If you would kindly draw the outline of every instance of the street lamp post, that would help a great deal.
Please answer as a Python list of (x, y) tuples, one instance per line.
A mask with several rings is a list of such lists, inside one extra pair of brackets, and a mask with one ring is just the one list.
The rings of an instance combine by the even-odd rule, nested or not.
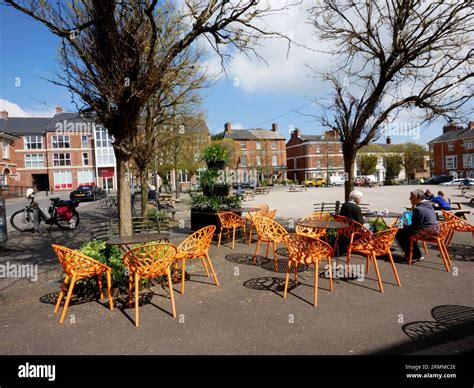
[(329, 159), (328, 144), (328, 140), (326, 136), (324, 135), (323, 134), (321, 138), (325, 143), (326, 161), (326, 183), (328, 186), (330, 182), (329, 175)]

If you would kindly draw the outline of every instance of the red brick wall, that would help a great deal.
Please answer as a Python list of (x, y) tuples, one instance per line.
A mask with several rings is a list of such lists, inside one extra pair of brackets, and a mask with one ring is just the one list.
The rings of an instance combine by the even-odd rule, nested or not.
[[(451, 142), (454, 143), (454, 148), (452, 151), (448, 151), (448, 142), (438, 143), (433, 144), (432, 148), (433, 150), (432, 157), (434, 161), (434, 166), (433, 175), (450, 175), (451, 171), (454, 171), (459, 174), (462, 173), (464, 177), (469, 170), (470, 169), (465, 169), (463, 163), (463, 154), (472, 153), (474, 152), (474, 150), (466, 150), (464, 147), (464, 140), (458, 140)], [(457, 156), (457, 165), (455, 170), (450, 170), (446, 169), (446, 156)], [(474, 142), (474, 139), (471, 140)]]

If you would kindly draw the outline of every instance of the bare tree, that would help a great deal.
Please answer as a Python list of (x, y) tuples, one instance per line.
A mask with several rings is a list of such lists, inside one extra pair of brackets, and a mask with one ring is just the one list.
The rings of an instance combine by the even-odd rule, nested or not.
[[(142, 213), (144, 217), (147, 209), (148, 184), (148, 174), (150, 165), (163, 148), (176, 148), (176, 144), (186, 139), (195, 129), (196, 120), (192, 120), (193, 117), (201, 117), (200, 108), (201, 99), (197, 91), (207, 86), (207, 80), (205, 75), (198, 65), (201, 58), (201, 51), (192, 50), (188, 47), (179, 57), (173, 66), (167, 69), (168, 74), (163, 78), (162, 87), (146, 102), (142, 116), (142, 125), (139, 125), (132, 149), (132, 156), (140, 172)], [(165, 40), (176, 38), (168, 35)], [(178, 29), (174, 33), (181, 33)]]
[[(261, 18), (284, 9), (287, 5), (277, 9), (259, 5), (259, 0), (208, 0), (185, 0), (179, 10), (173, 2), (153, 0), (90, 0), (66, 2), (59, 0), (4, 0), (6, 4), (30, 16), (43, 24), (53, 33), (61, 38), (64, 72), (57, 83), (69, 89), (84, 105), (82, 109), (92, 111), (115, 139), (113, 144), (117, 162), (119, 199), (119, 231), (122, 236), (132, 234), (129, 174), (129, 162), (132, 157), (133, 140), (138, 130), (139, 120), (146, 103), (162, 86), (164, 77), (182, 52), (202, 36), (224, 60), (226, 54), (221, 51), (222, 45), (229, 45), (244, 53), (257, 55), (254, 48), (259, 37), (266, 36), (278, 37), (283, 35), (265, 31)], [(160, 45), (168, 34), (177, 37), (166, 45)], [(174, 35), (173, 30), (184, 25), (183, 34)]]
[(318, 5), (310, 9), (313, 24), (321, 39), (335, 44), (331, 52), (338, 67), (330, 72), (317, 71), (331, 86), (334, 91), (329, 103), (322, 103), (325, 112), (319, 117), (323, 127), (335, 130), (340, 138), (343, 148), (345, 171), (348, 177), (345, 188), (346, 201), (353, 186), (353, 166), (358, 150), (380, 136), (382, 128), (403, 109), (419, 111), (422, 122), (429, 122), (440, 117), (450, 118), (462, 115), (461, 108), (465, 108), (473, 93), (472, 78), (474, 74), (472, 66), (473, 52), (474, 2), (468, 0), (450, 1), (434, 0), (430, 1), (414, 0), (320, 0)]

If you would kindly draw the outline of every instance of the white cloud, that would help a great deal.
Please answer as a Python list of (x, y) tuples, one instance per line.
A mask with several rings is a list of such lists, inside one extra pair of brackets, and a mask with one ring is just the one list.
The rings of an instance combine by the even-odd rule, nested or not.
[(52, 117), (55, 113), (55, 109), (50, 108), (42, 106), (43, 105), (37, 106), (33, 106), (33, 108), (26, 108), (24, 109), (17, 104), (4, 99), (0, 99), (0, 110), (7, 110), (9, 117)]
[[(323, 87), (323, 82), (315, 77), (308, 65), (315, 68), (326, 69), (330, 63), (330, 56), (319, 51), (315, 52), (304, 47), (293, 45), (288, 53), (288, 42), (284, 39), (273, 39), (262, 39), (256, 50), (268, 63), (240, 53), (234, 55), (226, 66), (226, 71), (231, 83), (236, 87), (240, 87), (246, 91), (256, 93), (288, 93), (313, 95), (321, 91)], [(309, 14), (306, 9), (308, 5), (299, 5), (265, 18), (262, 22), (266, 31), (279, 32), (290, 37), (299, 44), (317, 50), (326, 51), (330, 48), (327, 43), (318, 41), (313, 27), (309, 20)], [(214, 76), (218, 74), (222, 77), (220, 58), (215, 54), (204, 63), (206, 70)], [(282, 1), (271, 1), (272, 6), (278, 7)]]

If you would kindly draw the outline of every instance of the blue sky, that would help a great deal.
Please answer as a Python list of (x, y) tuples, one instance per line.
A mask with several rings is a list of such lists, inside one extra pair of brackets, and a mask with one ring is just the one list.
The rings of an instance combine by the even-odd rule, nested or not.
[[(300, 112), (308, 114), (317, 113), (315, 105), (309, 103), (311, 97), (325, 92), (322, 84), (308, 75), (307, 63), (313, 65), (325, 60), (300, 50), (292, 50), (287, 58), (284, 44), (272, 42), (260, 50), (269, 63), (250, 61), (242, 56), (234, 58), (228, 65), (228, 78), (223, 77), (212, 87), (203, 91), (203, 102), (209, 128), (214, 133), (222, 130), (225, 122), (229, 121), (238, 127), (247, 128), (261, 127), (270, 128), (272, 122), (277, 122), (281, 133), (288, 137), (291, 129), (300, 128), (303, 133), (320, 134), (322, 129), (315, 119), (291, 111), (306, 105)], [(0, 96), (1, 110), (8, 104), (16, 104), (29, 115), (38, 116), (52, 116), (55, 105), (61, 105), (65, 111), (76, 111), (75, 105), (71, 101), (70, 91), (52, 84), (42, 78), (54, 78), (53, 72), (59, 67), (56, 61), (59, 39), (39, 23), (4, 5), (0, 5)], [(419, 139), (405, 136), (392, 136), (393, 142), (415, 141), (423, 144), (441, 134), (441, 122), (423, 130)], [(291, 23), (291, 17), (285, 17), (286, 28), (294, 28), (289, 32), (297, 37), (310, 34), (309, 27), (303, 23)], [(209, 66), (216, 75), (219, 71), (215, 61), (209, 60)], [(302, 16), (292, 15), (296, 19)]]

